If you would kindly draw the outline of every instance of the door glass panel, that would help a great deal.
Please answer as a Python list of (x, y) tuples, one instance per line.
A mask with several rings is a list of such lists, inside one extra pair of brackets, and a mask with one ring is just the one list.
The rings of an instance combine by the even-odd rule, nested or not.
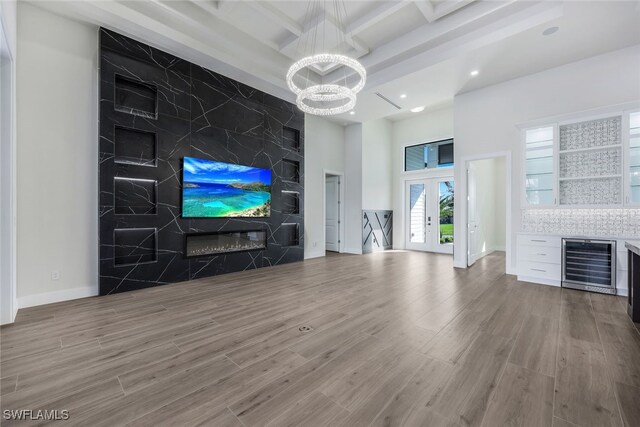
[(454, 181), (443, 181), (438, 183), (439, 189), (439, 244), (453, 244), (453, 223), (454, 201)]
[(422, 184), (410, 184), (409, 188), (410, 198), (410, 243), (425, 243), (426, 237), (426, 226), (425, 222), (426, 216), (426, 196), (425, 185), (421, 183)]

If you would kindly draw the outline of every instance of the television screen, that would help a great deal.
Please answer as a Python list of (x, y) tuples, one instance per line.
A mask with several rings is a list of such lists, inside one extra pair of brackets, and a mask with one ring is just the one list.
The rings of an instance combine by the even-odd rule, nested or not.
[(183, 178), (182, 216), (194, 218), (211, 217), (269, 217), (271, 205), (271, 170), (188, 157), (184, 157)]

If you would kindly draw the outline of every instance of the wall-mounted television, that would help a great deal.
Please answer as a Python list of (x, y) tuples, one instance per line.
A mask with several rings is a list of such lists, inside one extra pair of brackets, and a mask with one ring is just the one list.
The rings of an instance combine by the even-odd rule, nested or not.
[(189, 157), (185, 157), (183, 167), (182, 216), (189, 218), (222, 217), (269, 217), (271, 212), (271, 170)]

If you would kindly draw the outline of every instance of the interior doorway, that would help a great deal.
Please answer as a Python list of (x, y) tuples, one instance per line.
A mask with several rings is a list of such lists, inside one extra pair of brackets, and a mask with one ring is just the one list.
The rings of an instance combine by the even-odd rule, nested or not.
[(325, 172), (325, 196), (324, 200), (325, 212), (325, 251), (342, 253), (343, 231), (342, 222), (343, 214), (343, 208), (342, 204), (343, 196), (343, 178), (342, 174), (333, 173), (329, 172)]
[(435, 178), (410, 180), (405, 182), (406, 200), (407, 206), (405, 210), (406, 214), (406, 249), (453, 254), (453, 221), (454, 199), (454, 182), (453, 177), (439, 177)]
[(506, 211), (507, 207), (506, 198), (507, 179), (505, 157), (497, 157), (468, 161), (466, 165), (467, 177), (467, 265), (470, 266), (483, 257), (495, 251), (505, 251), (506, 246), (507, 228)]

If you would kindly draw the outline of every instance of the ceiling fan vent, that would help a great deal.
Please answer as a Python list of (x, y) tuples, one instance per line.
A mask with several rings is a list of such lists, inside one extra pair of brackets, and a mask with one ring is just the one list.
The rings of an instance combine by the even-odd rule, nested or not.
[(376, 91), (376, 95), (394, 107), (399, 110), (403, 109), (402, 108), (380, 93)]

